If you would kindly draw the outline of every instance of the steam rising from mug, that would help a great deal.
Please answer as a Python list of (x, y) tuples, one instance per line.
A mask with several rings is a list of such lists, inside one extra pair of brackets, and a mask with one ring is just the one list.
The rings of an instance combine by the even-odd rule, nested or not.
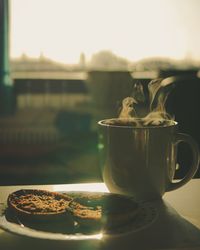
[(152, 126), (160, 125), (164, 124), (166, 120), (175, 120), (172, 116), (166, 112), (165, 106), (167, 98), (170, 92), (174, 87), (170, 78), (162, 79), (159, 78), (151, 81), (148, 85), (149, 95), (149, 110), (148, 114), (144, 117), (138, 119), (138, 115), (134, 106), (145, 102), (145, 97), (143, 87), (141, 83), (137, 83), (134, 87), (133, 96), (125, 98), (122, 102), (122, 106), (121, 111), (119, 115), (118, 121), (132, 123), (136, 126), (147, 126), (154, 125)]

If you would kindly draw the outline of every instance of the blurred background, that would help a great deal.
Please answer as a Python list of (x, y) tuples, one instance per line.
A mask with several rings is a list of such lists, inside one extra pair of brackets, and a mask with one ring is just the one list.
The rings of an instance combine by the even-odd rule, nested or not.
[[(174, 116), (179, 123), (180, 131), (190, 134), (200, 145), (200, 120), (199, 116), (200, 98), (200, 17), (199, 13), (200, 5), (200, 0), (108, 0), (0, 0), (0, 185), (21, 184), (49, 184), (102, 181), (98, 161), (98, 148), (97, 121), (105, 118), (118, 117), (123, 97), (134, 96), (137, 84), (142, 84), (147, 101), (148, 99), (148, 83), (155, 78), (168, 78), (175, 87), (170, 93), (166, 105), (167, 111)], [(182, 178), (187, 171), (191, 156), (186, 145), (180, 145), (178, 160), (181, 167), (177, 170), (176, 178)], [(200, 177), (199, 170), (194, 178)], [(149, 103), (143, 102), (144, 107)]]

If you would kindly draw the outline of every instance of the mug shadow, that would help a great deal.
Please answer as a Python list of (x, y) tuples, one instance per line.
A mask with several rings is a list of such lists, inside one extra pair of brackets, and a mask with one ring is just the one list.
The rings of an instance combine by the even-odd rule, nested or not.
[[(163, 200), (162, 199), (144, 203), (143, 205), (154, 210), (154, 216), (153, 220), (151, 220), (143, 227), (139, 230), (135, 231), (129, 231), (129, 233), (122, 235), (104, 236), (101, 242), (102, 244), (102, 249), (120, 249), (123, 245), (123, 250), (128, 249), (134, 246), (134, 249), (163, 249), (170, 248), (193, 247), (200, 247), (200, 229), (198, 228), (179, 214), (171, 205)], [(146, 213), (151, 213), (147, 208)]]

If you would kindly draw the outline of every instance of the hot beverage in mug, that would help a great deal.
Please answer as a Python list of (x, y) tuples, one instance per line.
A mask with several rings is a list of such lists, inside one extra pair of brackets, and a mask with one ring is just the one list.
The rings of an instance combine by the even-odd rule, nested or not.
[[(197, 170), (199, 162), (199, 152), (197, 144), (189, 135), (178, 133), (178, 124), (176, 121), (163, 119), (147, 121), (145, 118), (116, 118), (103, 120), (98, 122), (99, 130), (99, 140), (100, 162), (103, 179), (108, 188), (111, 192), (129, 195), (133, 196), (137, 201), (144, 201), (159, 198), (161, 198), (165, 192), (176, 189), (182, 186), (186, 183), (193, 177)], [(177, 147), (180, 142), (188, 143), (192, 151), (193, 159), (191, 166), (188, 166), (188, 171), (185, 177), (177, 182), (173, 182), (176, 169), (177, 159)]]

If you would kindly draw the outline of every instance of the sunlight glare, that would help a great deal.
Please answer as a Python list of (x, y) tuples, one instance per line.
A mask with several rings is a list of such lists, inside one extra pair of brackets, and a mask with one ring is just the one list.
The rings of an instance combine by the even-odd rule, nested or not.
[(108, 189), (104, 183), (84, 183), (80, 184), (73, 184), (61, 185), (57, 185), (53, 186), (53, 187), (52, 191), (78, 191), (95, 192), (109, 192)]

